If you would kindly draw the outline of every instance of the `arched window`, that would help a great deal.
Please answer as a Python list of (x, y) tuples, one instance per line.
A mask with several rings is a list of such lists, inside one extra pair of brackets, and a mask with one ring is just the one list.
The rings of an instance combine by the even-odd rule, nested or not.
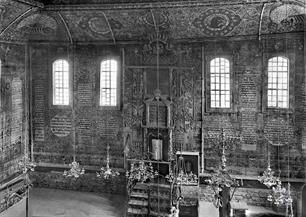
[(268, 88), (267, 97), (268, 107), (283, 108), (288, 108), (289, 92), (289, 62), (287, 58), (278, 56), (279, 57), (274, 57), (268, 60)]
[(63, 59), (59, 59), (53, 62), (52, 72), (53, 71), (52, 75), (53, 83), (53, 105), (69, 105), (69, 93), (70, 89), (69, 80), (69, 66), (68, 61), (67, 61)]
[(118, 67), (118, 63), (116, 60), (112, 59), (106, 59), (108, 60), (104, 60), (101, 62), (100, 75), (100, 106), (116, 106), (117, 104), (117, 87)]
[(231, 105), (230, 100), (231, 102), (230, 85), (230, 63), (228, 59), (218, 57), (210, 61), (210, 102), (211, 108), (230, 108)]

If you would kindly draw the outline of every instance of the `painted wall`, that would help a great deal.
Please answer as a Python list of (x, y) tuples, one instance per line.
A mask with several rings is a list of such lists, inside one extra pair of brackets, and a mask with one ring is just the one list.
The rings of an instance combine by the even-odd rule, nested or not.
[[(232, 174), (257, 178), (267, 166), (268, 139), (274, 143), (283, 143), (283, 146), (268, 145), (271, 156), (271, 166), (276, 171), (280, 168), (282, 177), (288, 177), (288, 158), (290, 164), (289, 177), (303, 180), (305, 173), (306, 95), (303, 35), (287, 34), (277, 38), (261, 39), (222, 40), (199, 43), (180, 43), (160, 48), (160, 88), (163, 96), (171, 101), (171, 121), (173, 150), (197, 151), (202, 152), (201, 147), (202, 133), (204, 140), (204, 167), (199, 168), (205, 172), (212, 172), (219, 166), (221, 145), (206, 135), (220, 135), (222, 128), (228, 136), (240, 135), (242, 139), (236, 140), (227, 146), (226, 152), (229, 170)], [(145, 106), (144, 101), (152, 96), (152, 92), (156, 87), (156, 71), (147, 66), (156, 66), (156, 47), (151, 43), (151, 47), (140, 45), (111, 46), (93, 45), (79, 45), (71, 46), (51, 44), (47, 45), (32, 45), (31, 68), (32, 66), (34, 158), (36, 162), (56, 166), (71, 163), (73, 154), (73, 148), (75, 143), (77, 160), (83, 165), (99, 167), (105, 165), (107, 144), (111, 145), (111, 166), (124, 168), (124, 158), (139, 158), (143, 156), (144, 147), (143, 142), (147, 138), (144, 134)], [(211, 58), (222, 55), (230, 58), (232, 73), (232, 107), (230, 111), (222, 110), (212, 111), (208, 105), (208, 63)], [(290, 62), (290, 109), (286, 110), (267, 109), (266, 104), (267, 63), (269, 58), (276, 55), (286, 55)], [(106, 110), (98, 106), (99, 61), (108, 56), (117, 56), (122, 64), (120, 82), (120, 105), (118, 109)], [(73, 70), (73, 106), (57, 107), (51, 105), (51, 66), (54, 59), (67, 57)]]
[(24, 146), (28, 141), (27, 125), (28, 121), (28, 117), (26, 114), (27, 102), (25, 102), (25, 46), (19, 45), (0, 43), (1, 74), (1, 78), (0, 121), (0, 182), (10, 178), (18, 172), (17, 164), (24, 152)]

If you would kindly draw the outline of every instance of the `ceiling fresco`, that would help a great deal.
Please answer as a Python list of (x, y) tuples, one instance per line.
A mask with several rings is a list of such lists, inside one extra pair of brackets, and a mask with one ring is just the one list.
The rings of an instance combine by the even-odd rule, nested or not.
[(69, 41), (69, 38), (63, 22), (57, 13), (43, 12), (33, 11), (24, 16), (23, 18), (18, 20), (6, 31), (2, 33), (0, 38), (7, 40), (13, 41), (17, 39), (29, 39), (35, 41)]
[(11, 0), (0, 0), (0, 32), (2, 32), (7, 26), (21, 15), (28, 11), (31, 7), (27, 5), (18, 3)]
[[(94, 9), (79, 5), (76, 10), (67, 8), (60, 10), (52, 7), (38, 8), (24, 4), (9, 0), (0, 0), (0, 35), (0, 39), (5, 40), (41, 40), (85, 42), (86, 41), (107, 41), (115, 43), (121, 41), (136, 41), (151, 40), (155, 37), (166, 40), (199, 39), (210, 37), (244, 36), (288, 32), (299, 32), (304, 31), (305, 13), (305, 8), (298, 4), (291, 3), (285, 4), (281, 2), (267, 3), (260, 2), (249, 4), (229, 4), (225, 5), (213, 4), (210, 6), (199, 5), (170, 7), (150, 7), (151, 6), (134, 9), (130, 8), (114, 9), (103, 9), (98, 7)], [(62, 4), (68, 3), (73, 0), (52, 0)]]
[(293, 4), (271, 3), (268, 4), (263, 12), (263, 17), (261, 22), (261, 26), (260, 33), (263, 34), (279, 33), (292, 32), (297, 32), (304, 31), (304, 25), (306, 16), (306, 11), (305, 7), (303, 7)]

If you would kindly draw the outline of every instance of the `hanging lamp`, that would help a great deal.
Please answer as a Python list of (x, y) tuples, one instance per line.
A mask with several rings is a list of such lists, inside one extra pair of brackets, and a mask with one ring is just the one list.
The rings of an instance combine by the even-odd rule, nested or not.
[[(76, 150), (75, 131), (74, 129), (73, 142), (73, 160), (69, 165), (70, 169), (68, 170), (64, 170), (63, 174), (64, 176), (64, 177), (68, 178), (72, 177), (73, 178), (78, 178), (83, 175), (85, 174), (85, 170), (76, 160)], [(76, 117), (75, 112), (75, 105), (73, 102), (72, 107), (72, 118), (75, 122), (75, 117)], [(74, 47), (72, 50), (72, 67), (74, 70), (74, 56), (75, 58), (74, 51)], [(75, 128), (75, 123), (73, 124)], [(68, 57), (70, 60), (69, 56)]]
[(266, 170), (264, 171), (262, 176), (258, 176), (258, 181), (263, 184), (270, 188), (277, 185), (280, 180), (279, 179), (279, 178), (274, 176), (274, 174), (275, 172), (271, 169), (270, 154), (269, 148), (270, 142), (268, 142), (268, 147), (267, 145), (268, 153), (268, 162)]
[(109, 155), (109, 151), (110, 147), (108, 143), (107, 148), (107, 160), (106, 167), (101, 167), (100, 172), (96, 172), (97, 177), (100, 178), (106, 179), (113, 178), (120, 175), (121, 174), (117, 171), (111, 169), (109, 165), (110, 161)]
[(70, 169), (69, 170), (65, 170), (63, 173), (64, 176), (68, 178), (72, 177), (73, 178), (78, 178), (83, 175), (85, 174), (85, 170), (76, 160), (75, 145), (75, 143), (73, 147), (74, 149), (73, 155), (73, 159), (72, 163), (69, 164)]
[(205, 181), (210, 185), (214, 192), (213, 204), (214, 204), (216, 208), (222, 207), (222, 202), (221, 204), (222, 199), (220, 194), (223, 190), (225, 188), (232, 188), (234, 189), (231, 196), (230, 197), (230, 201), (234, 195), (236, 188), (239, 187), (239, 183), (235, 179), (231, 177), (227, 170), (225, 151), (224, 141), (223, 130), (222, 131), (222, 140), (221, 138), (222, 144), (222, 149), (221, 164), (216, 174), (212, 175), (213, 176), (209, 179)]

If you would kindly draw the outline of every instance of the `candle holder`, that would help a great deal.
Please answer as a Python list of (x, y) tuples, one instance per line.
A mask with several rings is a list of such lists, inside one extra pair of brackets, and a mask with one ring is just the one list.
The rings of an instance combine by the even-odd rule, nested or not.
[(69, 177), (78, 178), (83, 175), (85, 174), (85, 169), (82, 167), (81, 167), (79, 163), (74, 160), (70, 165), (69, 163), (70, 170), (66, 171), (66, 169), (63, 174), (65, 177)]
[(110, 148), (108, 144), (107, 149), (107, 162), (106, 167), (101, 167), (100, 172), (96, 172), (97, 177), (99, 178), (108, 179), (112, 177), (112, 178), (120, 175), (121, 174), (117, 171), (111, 169), (109, 165), (110, 162), (109, 157), (109, 150)]

